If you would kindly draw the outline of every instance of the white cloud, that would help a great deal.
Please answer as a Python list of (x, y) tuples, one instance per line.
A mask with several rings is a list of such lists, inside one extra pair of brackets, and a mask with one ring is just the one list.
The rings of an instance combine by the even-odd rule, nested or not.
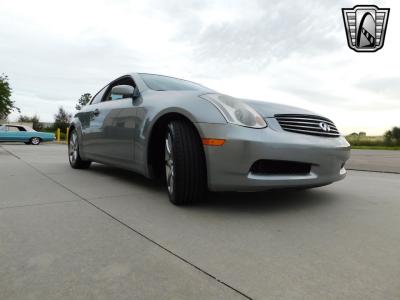
[(135, 71), (160, 73), (194, 80), (231, 95), (303, 106), (332, 118), (344, 132), (366, 131), (370, 134), (380, 134), (391, 126), (400, 125), (400, 83), (398, 51), (400, 45), (396, 30), (400, 28), (399, 4), (395, 1), (379, 1), (372, 3), (382, 7), (391, 7), (391, 12), (384, 49), (374, 53), (356, 53), (348, 49), (342, 21), (341, 8), (355, 6), (355, 1), (258, 1), (164, 1), (160, 0), (140, 1), (20, 1), (0, 0), (0, 71), (8, 74), (14, 91), (13, 97), (24, 114), (37, 114), (45, 121), (51, 122), (59, 104), (72, 111), (80, 95), (86, 92), (94, 93), (109, 81), (122, 74)]

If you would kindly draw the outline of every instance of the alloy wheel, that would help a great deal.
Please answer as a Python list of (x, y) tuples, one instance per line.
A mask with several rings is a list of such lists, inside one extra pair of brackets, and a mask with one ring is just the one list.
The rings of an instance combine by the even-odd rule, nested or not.
[(78, 153), (78, 146), (77, 135), (75, 131), (74, 131), (71, 136), (69, 143), (69, 158), (71, 162), (71, 163), (75, 163), (77, 159)]
[(31, 139), (31, 143), (34, 145), (38, 145), (40, 143), (40, 139), (36, 137), (35, 137)]
[(172, 137), (170, 132), (168, 132), (166, 137), (165, 144), (165, 162), (166, 178), (167, 186), (169, 194), (172, 194), (174, 190), (174, 182), (175, 176), (174, 161), (172, 145)]

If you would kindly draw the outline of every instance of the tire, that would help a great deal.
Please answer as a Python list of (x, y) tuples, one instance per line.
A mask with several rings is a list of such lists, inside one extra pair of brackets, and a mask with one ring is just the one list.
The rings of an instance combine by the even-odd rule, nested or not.
[(165, 174), (167, 189), (170, 201), (176, 205), (183, 205), (197, 202), (203, 199), (206, 195), (207, 190), (206, 185), (206, 170), (204, 153), (202, 147), (201, 141), (196, 130), (191, 123), (181, 120), (174, 120), (169, 123), (166, 130), (164, 147), (165, 169)]
[(33, 137), (31, 138), (29, 143), (33, 145), (39, 145), (41, 141), (41, 139), (37, 137)]
[(79, 152), (79, 144), (78, 135), (75, 129), (73, 129), (70, 134), (69, 136), (68, 147), (68, 156), (71, 167), (75, 169), (86, 169), (90, 167), (91, 163), (91, 161), (83, 160), (80, 155)]

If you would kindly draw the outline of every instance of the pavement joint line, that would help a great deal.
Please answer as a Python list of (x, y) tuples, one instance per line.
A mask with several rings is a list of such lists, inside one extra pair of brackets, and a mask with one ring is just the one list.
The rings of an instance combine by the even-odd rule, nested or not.
[(10, 206), (0, 207), (0, 210), (7, 209), (19, 208), (35, 206), (40, 206), (56, 204), (61, 204), (71, 202), (77, 202), (82, 200), (63, 200), (65, 201), (49, 202), (37, 203), (21, 205)]
[(345, 168), (348, 170), (361, 172), (365, 172), (380, 173), (395, 174), (399, 175), (400, 173), (400, 172), (391, 171), (387, 171), (371, 170), (361, 169), (349, 168)]
[(7, 149), (2, 146), (0, 146), (2, 149), (10, 155), (16, 158), (21, 160), (21, 158), (17, 155), (13, 153)]
[[(219, 279), (210, 273), (198, 266), (176, 253), (159, 243), (127, 224), (120, 220), (101, 208), (96, 205), (89, 200), (82, 196), (56, 180), (49, 176), (45, 173), (28, 162), (22, 159), (10, 151), (5, 149), (6, 152), (20, 160), (36, 171), (44, 176), (56, 184), (78, 197), (83, 201), (89, 204), (104, 214), (108, 216), (123, 226), (134, 232), (148, 241), (162, 249), (175, 257), (185, 263), (221, 284), (244, 297), (245, 299), (253, 300), (253, 298), (238, 289)], [(4, 149), (1, 145), (0, 147)]]

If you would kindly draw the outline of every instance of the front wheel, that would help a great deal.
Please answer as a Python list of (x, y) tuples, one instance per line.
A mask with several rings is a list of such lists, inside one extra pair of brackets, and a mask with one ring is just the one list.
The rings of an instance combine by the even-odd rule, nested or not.
[(206, 171), (205, 160), (201, 142), (197, 132), (193, 125), (182, 120), (175, 120), (168, 123), (165, 139), (165, 167), (166, 183), (170, 201), (177, 205), (184, 205), (202, 200), (206, 195)]
[(41, 141), (40, 138), (36, 137), (34, 137), (30, 139), (30, 144), (35, 145), (39, 145)]
[(77, 169), (85, 169), (90, 167), (91, 163), (90, 161), (83, 160), (80, 155), (79, 152), (79, 148), (78, 135), (75, 129), (73, 129), (70, 134), (69, 138), (68, 147), (68, 155), (70, 164), (72, 168)]

